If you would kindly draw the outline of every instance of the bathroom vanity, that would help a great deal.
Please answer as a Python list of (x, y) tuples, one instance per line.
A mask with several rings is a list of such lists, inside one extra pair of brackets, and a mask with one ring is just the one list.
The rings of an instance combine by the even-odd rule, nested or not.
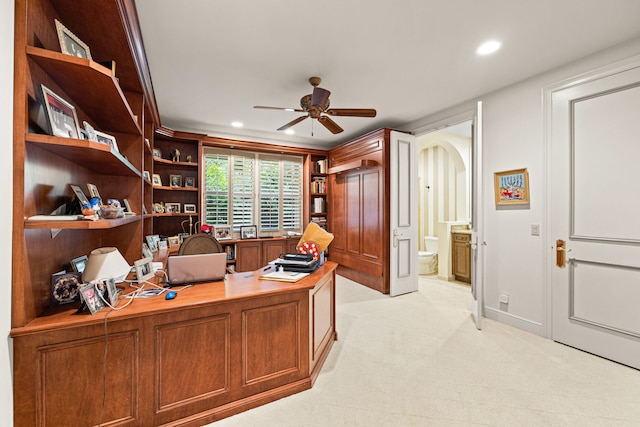
[(452, 270), (455, 280), (464, 282), (471, 283), (471, 234), (470, 230), (456, 230), (451, 232), (452, 240)]

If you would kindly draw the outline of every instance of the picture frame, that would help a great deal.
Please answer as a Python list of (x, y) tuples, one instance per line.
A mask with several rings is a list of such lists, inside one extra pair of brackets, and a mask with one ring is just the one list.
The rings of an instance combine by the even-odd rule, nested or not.
[(86, 306), (89, 310), (91, 314), (95, 314), (106, 306), (100, 298), (98, 294), (99, 290), (97, 288), (95, 284), (91, 283), (84, 286), (80, 289), (80, 295), (82, 300)]
[(181, 204), (179, 203), (164, 203), (165, 213), (180, 213), (180, 208)]
[(165, 208), (163, 203), (154, 203), (153, 208), (154, 213), (158, 214), (162, 214), (165, 213)]
[(69, 55), (86, 59), (92, 60), (89, 46), (81, 40), (59, 21), (55, 18), (55, 25), (62, 53)]
[(162, 158), (162, 154), (160, 149), (158, 148), (153, 148), (152, 153), (153, 153), (153, 157)]
[(117, 305), (117, 301), (119, 296), (118, 290), (116, 286), (115, 278), (109, 278), (106, 282), (107, 294), (108, 300), (109, 298), (109, 303), (111, 307), (115, 307)]
[(257, 226), (255, 225), (252, 225), (248, 226), (241, 226), (240, 229), (240, 238), (244, 240), (245, 239), (253, 239), (257, 238)]
[(153, 263), (153, 257), (147, 257), (141, 259), (134, 262), (134, 267), (136, 275), (136, 282), (141, 283), (147, 281), (154, 276), (153, 266), (152, 261)]
[(153, 254), (148, 244), (147, 243), (143, 243), (142, 248), (142, 257), (144, 258), (153, 257)]
[(217, 225), (215, 226), (214, 227), (214, 237), (218, 240), (231, 240), (232, 238), (232, 233), (231, 226), (227, 225)]
[(133, 211), (127, 198), (123, 199), (123, 203), (125, 208), (125, 213), (133, 213)]
[(186, 213), (196, 213), (196, 205), (194, 204), (184, 204), (183, 207), (183, 212)]
[(82, 139), (80, 128), (75, 107), (41, 83), (42, 96), (43, 96), (49, 134), (60, 137), (69, 138)]
[(159, 249), (168, 249), (168, 243), (166, 239), (161, 239), (160, 241), (159, 239), (158, 245)]
[(182, 187), (182, 182), (183, 178), (182, 175), (172, 174), (171, 175), (170, 173), (169, 178), (170, 187)]
[(85, 130), (87, 137), (88, 140), (97, 142), (98, 140), (96, 134), (96, 132), (92, 125), (86, 121), (83, 121), (84, 130)]
[(176, 235), (167, 238), (169, 248), (180, 246), (180, 239), (178, 235)]
[(52, 275), (51, 286), (51, 297), (50, 301), (52, 306), (62, 305), (80, 300), (79, 290), (82, 285), (81, 273), (77, 272), (69, 272), (61, 271), (63, 272), (56, 273)]
[(101, 143), (107, 145), (111, 147), (117, 152), (119, 152), (118, 146), (116, 140), (117, 139), (113, 136), (100, 131), (94, 130), (97, 139), (95, 140), (99, 143)]
[(99, 193), (96, 185), (89, 183), (87, 183), (87, 187), (91, 198), (97, 198), (101, 201), (102, 201), (101, 197)]
[(514, 205), (529, 204), (530, 200), (528, 176), (528, 172), (526, 168), (512, 170), (494, 173), (494, 188), (496, 205)]
[(187, 188), (195, 188), (195, 177), (191, 176), (187, 176), (184, 180), (184, 187)]
[(155, 186), (163, 186), (161, 178), (159, 174), (153, 174), (152, 178), (152, 184)]
[(158, 249), (159, 235), (147, 235), (146, 238), (146, 242), (149, 248), (152, 252), (154, 252), (158, 251)]
[(81, 207), (85, 205), (89, 205), (90, 204), (88, 199), (80, 187), (76, 185), (70, 184), (70, 186), (74, 193), (78, 199)]
[(82, 273), (84, 270), (88, 261), (88, 259), (87, 255), (85, 255), (75, 258), (70, 261), (72, 271), (75, 272)]
[(150, 173), (148, 170), (144, 170), (143, 173), (143, 179), (149, 182), (151, 182)]

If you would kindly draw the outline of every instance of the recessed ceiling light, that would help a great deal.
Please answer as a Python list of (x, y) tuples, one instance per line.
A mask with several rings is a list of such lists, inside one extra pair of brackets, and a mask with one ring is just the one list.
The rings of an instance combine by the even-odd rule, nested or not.
[(241, 128), (243, 127), (243, 123), (238, 121), (235, 121), (231, 123), (232, 126), (236, 128)]
[(479, 55), (487, 55), (495, 52), (500, 49), (500, 48), (502, 44), (500, 41), (495, 40), (491, 40), (484, 43), (477, 48), (476, 53)]
[(292, 129), (289, 129), (285, 130), (285, 132), (287, 135), (291, 135), (295, 134), (295, 131)]

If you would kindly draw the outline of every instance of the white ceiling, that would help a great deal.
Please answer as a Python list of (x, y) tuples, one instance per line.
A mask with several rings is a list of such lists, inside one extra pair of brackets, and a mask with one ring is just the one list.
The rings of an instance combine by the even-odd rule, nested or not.
[[(640, 36), (640, 0), (634, 0), (325, 0), (321, 1), (287, 0), (135, 0), (162, 125), (170, 128), (240, 139), (329, 148), (381, 126), (394, 128), (617, 44)], [(289, 136), (275, 130), (302, 114), (293, 112), (253, 109), (254, 105), (299, 108), (299, 99), (313, 90), (307, 79), (312, 76), (322, 77), (321, 87), (331, 91), (331, 106), (337, 108), (376, 108), (377, 118), (334, 117), (335, 121), (346, 131), (335, 136), (314, 120), (308, 119), (293, 127), (297, 134)], [(474, 50), (487, 39), (500, 39), (503, 48), (492, 56), (478, 57)], [(231, 128), (231, 121), (243, 121), (244, 129)]]

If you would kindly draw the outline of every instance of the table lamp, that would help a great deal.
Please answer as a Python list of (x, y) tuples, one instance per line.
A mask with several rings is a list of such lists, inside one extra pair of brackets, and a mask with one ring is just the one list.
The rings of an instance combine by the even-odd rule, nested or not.
[(112, 247), (95, 248), (90, 254), (84, 270), (82, 274), (82, 278), (84, 282), (90, 282), (96, 280), (103, 279), (114, 278), (116, 282), (120, 282), (124, 280), (130, 271), (131, 268), (116, 247)]

